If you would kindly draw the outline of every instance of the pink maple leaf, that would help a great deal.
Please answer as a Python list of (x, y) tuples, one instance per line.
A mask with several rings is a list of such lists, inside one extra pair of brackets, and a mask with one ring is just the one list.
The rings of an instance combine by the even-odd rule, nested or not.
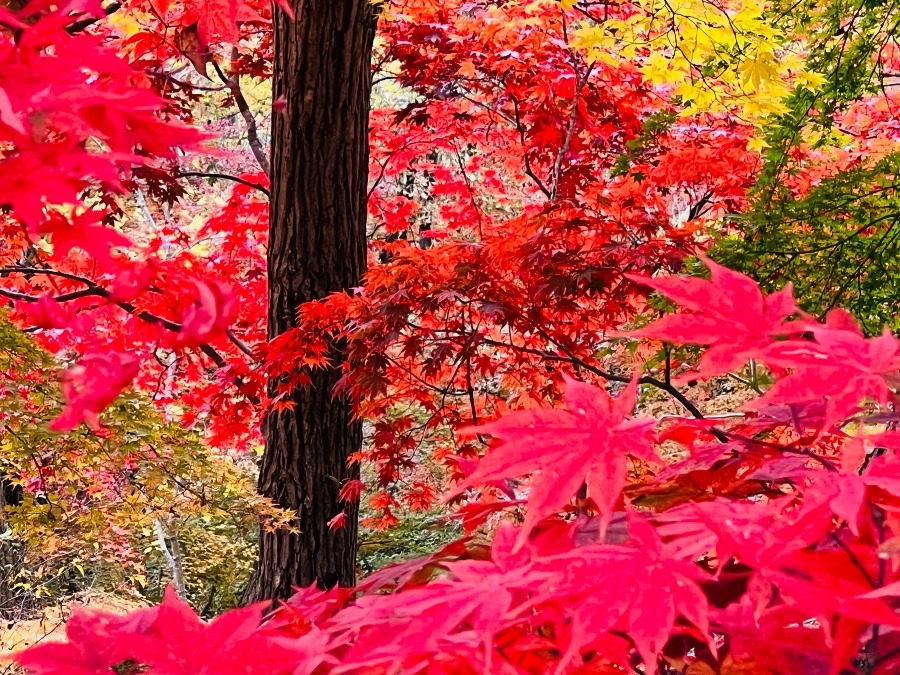
[(883, 403), (887, 401), (890, 393), (886, 377), (895, 377), (900, 367), (900, 342), (886, 329), (882, 336), (866, 339), (854, 321), (843, 311), (829, 313), (825, 325), (817, 324), (808, 327), (815, 340), (789, 340), (771, 343), (762, 350), (758, 358), (771, 368), (786, 373), (760, 398), (754, 401), (750, 407), (757, 409), (776, 404), (799, 404), (825, 400), (825, 409), (821, 433), (827, 432), (853, 412), (863, 399), (870, 398)]
[(473, 430), (505, 441), (487, 454), (459, 489), (534, 472), (526, 518), (517, 542), (517, 549), (524, 544), (530, 531), (540, 520), (557, 512), (574, 496), (583, 483), (587, 483), (588, 493), (600, 511), (601, 535), (605, 531), (626, 481), (628, 455), (655, 460), (652, 444), (655, 422), (647, 417), (630, 417), (637, 397), (637, 380), (615, 399), (604, 390), (566, 377), (565, 410), (537, 409), (518, 411)]
[(118, 397), (122, 390), (130, 384), (139, 371), (139, 360), (133, 356), (121, 353), (97, 353), (83, 356), (79, 362), (64, 372), (61, 378), (62, 389), (66, 402), (63, 412), (49, 426), (56, 431), (68, 431), (74, 429), (83, 421), (94, 430), (99, 428), (99, 414)]
[(72, 317), (63, 307), (61, 303), (55, 301), (52, 295), (44, 294), (35, 302), (22, 303), (21, 311), (36, 328), (55, 329), (67, 327), (72, 321)]
[(651, 338), (675, 344), (697, 344), (709, 347), (698, 364), (698, 372), (683, 376), (680, 380), (711, 377), (737, 369), (779, 337), (794, 334), (805, 329), (807, 320), (790, 320), (791, 315), (799, 314), (790, 285), (766, 297), (751, 278), (728, 269), (706, 258), (701, 258), (710, 270), (711, 280), (693, 277), (679, 277), (651, 278), (626, 274), (634, 282), (652, 288), (676, 303), (685, 311), (665, 316), (649, 326), (627, 334), (633, 337)]
[(67, 643), (39, 643), (25, 650), (13, 654), (14, 661), (32, 675), (99, 675), (113, 672), (113, 668), (130, 658), (130, 645), (119, 637), (124, 633), (138, 632), (151, 623), (158, 612), (158, 608), (139, 609), (124, 617), (104, 612), (90, 611), (77, 608), (66, 624)]

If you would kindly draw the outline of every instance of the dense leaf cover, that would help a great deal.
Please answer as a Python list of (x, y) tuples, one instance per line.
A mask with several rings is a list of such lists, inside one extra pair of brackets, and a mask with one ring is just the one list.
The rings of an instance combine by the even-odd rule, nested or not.
[[(790, 224), (767, 244), (801, 234), (813, 254), (860, 246), (851, 268), (894, 243), (879, 221), (894, 192), (892, 92), (858, 82), (860, 63), (891, 64), (891, 58), (847, 28), (847, 62), (823, 26), (847, 24), (839, 15), (790, 19), (751, 0), (599, 3), (584, 1), (395, 0), (384, 3), (373, 73), (382, 102), (371, 116), (370, 268), (362, 287), (299, 307), (300, 326), (267, 343), (263, 323), (268, 186), (264, 115), (258, 121), (242, 86), (271, 76), (271, 6), (261, 2), (137, 0), (119, 8), (78, 0), (60, 6), (35, 0), (0, 10), (0, 272), (11, 318), (56, 359), (24, 340), (4, 364), (4, 423), (12, 436), (0, 466), (3, 478), (27, 494), (11, 524), (34, 540), (59, 536), (64, 524), (131, 560), (135, 554), (113, 527), (147, 525), (167, 508), (206, 515), (210, 480), (230, 498), (240, 482), (223, 456), (258, 449), (258, 421), (290, 404), (286, 393), (309, 382), (309, 368), (336, 367), (328, 346), (339, 337), (348, 349), (339, 391), (372, 426), (371, 441), (356, 458), (372, 470), (372, 526), (390, 527), (401, 508), (425, 511), (439, 501), (453, 506), (467, 536), (432, 555), (375, 572), (356, 589), (304, 590), (269, 616), (262, 606), (233, 610), (206, 624), (171, 592), (160, 606), (124, 617), (80, 614), (67, 624), (68, 643), (37, 645), (15, 659), (33, 673), (509, 672), (894, 673), (900, 670), (897, 423), (900, 341), (876, 324), (889, 310), (871, 273), (828, 281), (821, 299), (801, 264), (796, 299), (779, 262), (765, 280), (781, 289), (767, 295), (754, 280), (702, 257), (710, 277), (677, 275), (751, 207), (751, 233)], [(214, 123), (200, 134), (192, 115), (210, 102), (235, 108), (246, 127), (249, 154), (224, 151)], [(715, 380), (731, 374), (755, 394), (740, 409), (710, 414), (682, 386)], [(826, 117), (856, 139), (798, 133), (798, 117)], [(853, 280), (861, 290), (865, 335), (849, 313), (833, 308)], [(672, 397), (677, 414), (640, 411), (652, 389)], [(234, 183), (229, 199), (211, 204), (208, 180)], [(60, 363), (63, 406), (42, 372)], [(345, 503), (362, 499), (368, 486), (350, 480), (340, 494)], [(246, 509), (279, 522), (277, 508), (251, 501)], [(751, 190), (760, 175), (777, 193)], [(335, 503), (334, 530), (348, 518)], [(144, 398), (119, 398), (131, 386)]]
[[(899, 435), (892, 430), (894, 415), (879, 414), (861, 402), (884, 400), (900, 366), (900, 341), (889, 334), (867, 340), (847, 313), (837, 310), (822, 324), (798, 313), (788, 290), (766, 298), (748, 278), (711, 264), (712, 282), (688, 278), (645, 280), (684, 305), (683, 310), (641, 331), (678, 344), (692, 340), (713, 344), (707, 354), (741, 334), (739, 330), (719, 336), (709, 329), (709, 317), (723, 312), (722, 298), (738, 302), (767, 330), (747, 325), (744, 357), (763, 362), (779, 375), (765, 396), (748, 403), (746, 415), (718, 422), (633, 417), (636, 381), (614, 397), (597, 387), (567, 378), (565, 408), (517, 411), (470, 431), (499, 439), (459, 489), (530, 476), (525, 519), (521, 525), (502, 524), (487, 551), (464, 539), (429, 557), (383, 569), (354, 590), (303, 591), (262, 622), (262, 607), (234, 610), (205, 625), (172, 593), (160, 607), (123, 617), (80, 615), (68, 624), (68, 644), (37, 645), (16, 658), (33, 673), (99, 673), (123, 663), (161, 673), (464, 672), (615, 672), (640, 666), (643, 673), (706, 667), (704, 672), (781, 673), (842, 672), (866, 660), (868, 673), (894, 673), (900, 665), (900, 617), (893, 606), (900, 582), (896, 561)], [(666, 464), (659, 443), (677, 436), (688, 451), (684, 459)], [(504, 487), (486, 489), (493, 510), (518, 508)], [(717, 293), (698, 294), (695, 288), (711, 282)], [(711, 363), (694, 376), (704, 378), (716, 370)]]

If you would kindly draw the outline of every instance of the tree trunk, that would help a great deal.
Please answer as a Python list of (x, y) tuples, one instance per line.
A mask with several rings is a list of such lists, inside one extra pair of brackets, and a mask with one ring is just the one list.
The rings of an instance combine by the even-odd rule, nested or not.
[(6, 507), (21, 504), (23, 494), (21, 486), (16, 486), (0, 474), (0, 621), (14, 621), (22, 619), (33, 606), (34, 595), (16, 587), (17, 576), (24, 563), (24, 547), (21, 542), (12, 537), (6, 517)]
[[(359, 285), (366, 263), (366, 199), (368, 164), (368, 126), (372, 49), (377, 13), (369, 0), (293, 0), (294, 21), (275, 9), (275, 51), (273, 97), (284, 101), (283, 111), (274, 110), (272, 128), (270, 234), (268, 253), (269, 296), (268, 333), (270, 340), (296, 325), (296, 309), (301, 303)], [(266, 448), (260, 468), (259, 491), (286, 509), (296, 510), (299, 533), (261, 531), (258, 566), (247, 592), (247, 601), (290, 597), (293, 587), (317, 584), (322, 588), (355, 584), (358, 506), (338, 503), (338, 493), (343, 482), (358, 475), (358, 468), (347, 468), (348, 455), (361, 449), (361, 424), (352, 420), (350, 403), (331, 394), (341, 374), (337, 368), (311, 372), (312, 386), (294, 392), (295, 409), (272, 413), (265, 423)], [(346, 507), (348, 525), (332, 533), (326, 523)]]

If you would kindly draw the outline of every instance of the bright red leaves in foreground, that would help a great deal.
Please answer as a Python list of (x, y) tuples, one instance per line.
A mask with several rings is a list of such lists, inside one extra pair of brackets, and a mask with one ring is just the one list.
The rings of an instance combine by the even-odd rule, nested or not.
[(517, 542), (517, 548), (523, 544), (529, 533), (540, 521), (558, 511), (569, 502), (582, 484), (587, 484), (587, 494), (599, 509), (601, 533), (605, 531), (625, 483), (629, 455), (650, 460), (656, 459), (652, 445), (655, 422), (650, 418), (631, 418), (637, 395), (637, 383), (633, 382), (616, 398), (595, 387), (566, 378), (565, 410), (534, 409), (512, 413), (497, 421), (473, 430), (503, 440), (503, 445), (490, 451), (461, 488), (540, 471), (540, 479), (531, 486), (528, 512)]
[(652, 338), (676, 344), (699, 344), (709, 347), (698, 364), (699, 374), (705, 378), (738, 369), (776, 339), (803, 331), (805, 324), (801, 321), (792, 321), (791, 317), (800, 313), (792, 297), (791, 286), (765, 297), (752, 279), (723, 267), (708, 259), (703, 258), (711, 273), (711, 280), (689, 277), (648, 278), (635, 275), (626, 275), (634, 282), (652, 288), (679, 305), (681, 312), (668, 315), (647, 327), (630, 334), (636, 337)]
[(129, 668), (129, 663), (149, 665), (151, 672), (169, 675), (229, 675), (244, 674), (273, 675), (294, 673), (294, 665), (300, 660), (309, 673), (326, 656), (319, 651), (325, 644), (311, 635), (309, 639), (287, 640), (275, 633), (270, 634), (258, 629), (265, 605), (257, 605), (226, 613), (209, 624), (201, 621), (190, 607), (176, 596), (170, 587), (161, 606), (136, 612), (126, 617), (100, 613), (76, 612), (66, 626), (67, 644), (50, 643), (38, 645), (19, 657), (19, 663), (35, 674), (97, 675), (112, 672), (119, 666), (119, 672), (141, 672)]
[[(866, 340), (846, 314), (836, 313), (823, 325), (803, 318), (805, 331), (782, 330), (794, 301), (783, 291), (763, 328), (751, 327), (745, 354), (770, 364), (780, 378), (765, 396), (772, 410), (796, 400), (829, 410), (824, 423), (818, 414), (721, 420), (716, 432), (727, 440), (655, 475), (650, 467), (629, 468), (629, 456), (662, 462), (654, 421), (632, 415), (638, 388), (634, 380), (617, 397), (590, 385), (567, 378), (564, 409), (518, 411), (476, 429), (503, 442), (485, 455), (461, 488), (495, 484), (531, 473), (524, 525), (497, 527), (489, 553), (465, 538), (427, 558), (380, 571), (356, 591), (303, 592), (266, 619), (258, 606), (231, 612), (206, 625), (170, 593), (161, 607), (124, 617), (77, 615), (68, 625), (69, 644), (39, 645), (16, 656), (30, 672), (48, 675), (118, 672), (236, 675), (244, 673), (584, 673), (700, 671), (757, 675), (853, 672), (862, 657), (872, 675), (892, 675), (900, 665), (899, 567), (896, 542), (900, 536), (900, 482), (897, 478), (900, 438), (895, 432), (840, 434), (848, 413), (887, 392), (897, 376), (896, 343), (891, 335)], [(649, 328), (667, 339), (689, 341), (691, 320), (700, 326), (698, 342), (739, 344), (739, 332), (730, 327), (721, 341), (710, 332), (709, 316), (725, 312), (723, 300), (707, 294), (678, 319), (678, 331)], [(767, 300), (750, 292), (750, 280), (714, 267), (716, 281), (746, 289), (746, 300), (765, 313)], [(104, 398), (80, 398), (72, 417), (91, 417)], [(684, 300), (695, 279), (655, 285)], [(98, 378), (109, 376), (115, 363), (92, 360)], [(561, 517), (585, 484), (588, 496)], [(345, 485), (345, 497), (357, 496), (360, 484)], [(855, 422), (882, 424), (881, 417), (855, 417)], [(494, 513), (504, 504), (486, 499)], [(805, 389), (790, 383), (805, 375)]]
[(666, 316), (649, 326), (633, 333), (634, 337), (649, 337), (675, 344), (699, 344), (709, 346), (699, 363), (698, 373), (690, 373), (681, 378), (709, 377), (738, 369), (752, 358), (768, 366), (779, 378), (765, 395), (752, 403), (750, 409), (780, 404), (798, 405), (825, 402), (825, 414), (821, 431), (826, 432), (850, 414), (862, 400), (868, 397), (883, 403), (888, 401), (889, 387), (885, 379), (900, 370), (900, 342), (888, 331), (878, 338), (866, 339), (853, 318), (841, 310), (830, 312), (824, 325), (808, 319), (798, 311), (789, 287), (765, 297), (752, 279), (705, 259), (711, 273), (711, 280), (688, 278), (651, 279), (630, 277), (635, 281), (652, 287), (688, 311)]

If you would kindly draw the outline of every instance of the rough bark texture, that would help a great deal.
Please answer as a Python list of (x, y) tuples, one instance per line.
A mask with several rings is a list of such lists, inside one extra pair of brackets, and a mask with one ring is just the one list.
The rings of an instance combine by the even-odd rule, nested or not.
[(22, 499), (22, 487), (14, 485), (4, 477), (0, 475), (0, 532), (3, 536), (0, 540), (0, 620), (16, 621), (24, 617), (35, 605), (33, 594), (25, 592), (16, 586), (17, 575), (21, 570), (24, 563), (24, 546), (18, 541), (9, 537), (7, 521), (5, 511), (6, 507), (20, 504)]
[[(276, 9), (273, 96), (284, 100), (284, 110), (273, 114), (271, 169), (270, 238), (268, 252), (269, 295), (268, 332), (270, 340), (295, 325), (298, 304), (358, 285), (366, 263), (366, 191), (368, 164), (368, 123), (371, 80), (371, 53), (376, 21), (375, 11), (368, 0), (294, 0), (295, 22)], [(297, 510), (299, 534), (285, 532), (261, 533), (258, 566), (247, 592), (247, 600), (287, 598), (295, 587), (317, 583), (322, 587), (354, 584), (357, 530), (357, 507), (338, 503), (339, 486), (359, 470), (347, 468), (347, 456), (361, 448), (361, 425), (352, 421), (349, 403), (333, 397), (332, 390), (341, 374), (336, 370), (319, 370), (312, 373), (313, 386), (295, 393), (296, 409), (272, 414), (265, 424), (266, 449), (261, 465), (259, 491), (283, 507)], [(331, 533), (326, 523), (346, 505), (348, 510), (347, 527)]]

